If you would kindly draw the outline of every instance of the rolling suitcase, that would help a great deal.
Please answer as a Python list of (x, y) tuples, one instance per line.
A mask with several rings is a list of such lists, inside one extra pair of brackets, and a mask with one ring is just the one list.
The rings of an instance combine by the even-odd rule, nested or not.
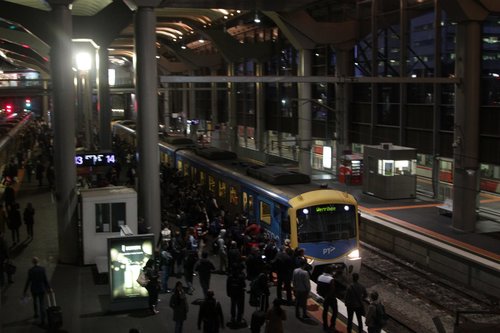
[(57, 306), (56, 302), (55, 293), (51, 292), (53, 293), (48, 293), (47, 298), (48, 298), (47, 317), (48, 325), (49, 329), (57, 329), (61, 327), (63, 322), (61, 306)]

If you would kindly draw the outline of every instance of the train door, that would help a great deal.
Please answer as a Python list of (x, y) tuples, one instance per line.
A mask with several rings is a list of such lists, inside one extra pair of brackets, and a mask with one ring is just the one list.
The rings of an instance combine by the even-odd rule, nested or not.
[(257, 208), (254, 204), (256, 196), (256, 193), (246, 190), (248, 189), (243, 189), (242, 192), (242, 204), (243, 214), (251, 221), (257, 221)]
[(258, 219), (259, 224), (266, 230), (267, 235), (271, 238), (275, 239), (277, 243), (281, 243), (279, 237), (281, 233), (280, 227), (281, 217), (281, 208), (272, 201), (267, 198), (258, 195), (259, 212)]

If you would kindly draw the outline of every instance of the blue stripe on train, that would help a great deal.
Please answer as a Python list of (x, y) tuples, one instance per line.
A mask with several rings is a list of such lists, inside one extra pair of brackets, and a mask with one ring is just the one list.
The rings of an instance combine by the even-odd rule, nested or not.
[(356, 247), (356, 240), (354, 237), (353, 239), (332, 241), (332, 242), (305, 243), (300, 243), (299, 246), (305, 250), (305, 256), (312, 257), (321, 260), (327, 260), (337, 258), (349, 253), (351, 251)]

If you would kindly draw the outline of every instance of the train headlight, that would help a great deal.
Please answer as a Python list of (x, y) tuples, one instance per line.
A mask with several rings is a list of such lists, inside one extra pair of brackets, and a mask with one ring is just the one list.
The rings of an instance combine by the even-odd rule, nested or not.
[(354, 249), (356, 250), (351, 251), (348, 255), (347, 257), (351, 260), (360, 259), (360, 253), (358, 249)]

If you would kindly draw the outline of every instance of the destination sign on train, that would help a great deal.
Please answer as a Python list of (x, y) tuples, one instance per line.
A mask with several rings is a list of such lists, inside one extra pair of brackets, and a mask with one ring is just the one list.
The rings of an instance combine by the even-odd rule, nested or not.
[(114, 153), (108, 153), (82, 153), (76, 154), (75, 159), (75, 163), (77, 167), (85, 167), (106, 166), (113, 166), (116, 162), (116, 158)]

